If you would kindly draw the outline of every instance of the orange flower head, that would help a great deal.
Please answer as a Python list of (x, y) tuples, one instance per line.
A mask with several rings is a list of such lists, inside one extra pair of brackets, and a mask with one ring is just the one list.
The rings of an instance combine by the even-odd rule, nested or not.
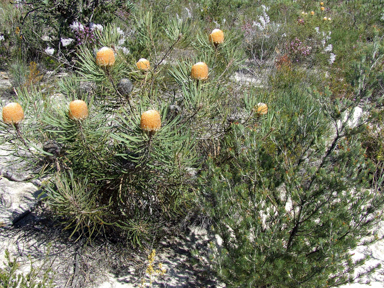
[(315, 13), (314, 11), (311, 11), (311, 12), (312, 17)]
[(16, 103), (10, 103), (3, 107), (2, 113), (3, 121), (3, 122), (7, 124), (18, 124), (24, 117), (24, 113), (22, 108), (20, 104)]
[(259, 103), (255, 106), (254, 110), (257, 114), (262, 115), (267, 114), (268, 110), (268, 108), (267, 104), (263, 103)]
[(320, 8), (322, 12), (323, 11), (326, 9), (323, 7)]
[(209, 36), (209, 41), (212, 43), (217, 44), (215, 45), (220, 44), (224, 42), (224, 34), (222, 30), (218, 29), (214, 29), (210, 35)]
[(196, 80), (206, 80), (208, 77), (208, 67), (206, 63), (202, 62), (199, 62), (192, 66), (191, 73), (191, 77)]
[(87, 104), (82, 100), (73, 100), (75, 101), (71, 101), (69, 105), (69, 118), (75, 120), (83, 120), (87, 118), (88, 116), (88, 111)]
[(150, 68), (150, 63), (147, 59), (143, 58), (141, 58), (136, 64), (136, 65), (139, 70), (144, 72), (149, 70)]
[(113, 66), (115, 62), (115, 55), (113, 49), (106, 47), (102, 47), (96, 54), (96, 63), (98, 66), (105, 67)]
[(159, 112), (155, 110), (149, 110), (141, 114), (141, 121), (140, 126), (142, 130), (150, 132), (157, 131), (160, 129), (161, 125), (161, 118)]
[(320, 5), (323, 6), (325, 4), (322, 2), (320, 2)]

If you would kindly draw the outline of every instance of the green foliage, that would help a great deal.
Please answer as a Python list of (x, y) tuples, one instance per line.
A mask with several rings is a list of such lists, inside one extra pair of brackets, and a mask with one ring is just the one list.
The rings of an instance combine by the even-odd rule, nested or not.
[(47, 203), (53, 210), (56, 216), (63, 219), (66, 226), (65, 229), (72, 229), (71, 238), (77, 231), (79, 236), (80, 237), (85, 235), (91, 237), (94, 233), (98, 234), (104, 226), (104, 220), (108, 205), (101, 208), (98, 199), (99, 191), (97, 186), (91, 185), (88, 184), (88, 179), (81, 178), (77, 174), (76, 181), (74, 177), (74, 173), (71, 169), (69, 172), (65, 172), (60, 175), (56, 175), (56, 179), (53, 181), (54, 185), (47, 187)]
[[(33, 1), (27, 4), (22, 29), (12, 37), (6, 33), (6, 44), (12, 46), (12, 54), (16, 59), (10, 68), (16, 88), (15, 101), (22, 103), (26, 117), (19, 125), (0, 124), (5, 133), (0, 142), (11, 144), (15, 155), (26, 161), (36, 177), (50, 176), (44, 201), (74, 238), (114, 235), (135, 246), (144, 246), (169, 233), (176, 232), (190, 220), (206, 219), (224, 242), (211, 256), (212, 266), (224, 282), (232, 287), (329, 287), (353, 281), (354, 269), (363, 264), (364, 260), (353, 262), (348, 251), (369, 235), (366, 245), (376, 240), (375, 224), (382, 219), (383, 198), (378, 189), (382, 184), (382, 146), (383, 84), (382, 11), (375, 8), (381, 2), (364, 0), (328, 2), (322, 12), (318, 3), (307, 1), (230, 1), (224, 0), (162, 1), (114, 1), (77, 1)], [(37, 85), (40, 79), (36, 65), (27, 63), (24, 51), (36, 56), (48, 46), (61, 49), (58, 60), (72, 66), (74, 72), (53, 84), (55, 94)], [(84, 25), (95, 23), (103, 24), (103, 31), (95, 30), (84, 36), (85, 42), (61, 47), (60, 38), (75, 36), (68, 26), (77, 21)], [(68, 116), (68, 102), (82, 98), (88, 105), (89, 117), (78, 122)], [(161, 127), (156, 131), (144, 131), (141, 126), (141, 114), (153, 108), (161, 114)], [(103, 46), (114, 49), (116, 62), (110, 67), (98, 67), (94, 53)], [(192, 64), (205, 61), (209, 68), (208, 80), (195, 80), (190, 77)], [(217, 46), (209, 42), (209, 32), (218, 27), (225, 33), (225, 42)], [(141, 58), (146, 58), (151, 62), (149, 71), (139, 71), (135, 63)], [(265, 115), (256, 110), (261, 101), (269, 106)], [(133, 88), (122, 89), (122, 83), (132, 83)], [(358, 120), (353, 115), (361, 108), (363, 112)], [(49, 36), (48, 42), (42, 42), (40, 36)]]
[(206, 203), (215, 224), (214, 230), (223, 238), (223, 245), (215, 255), (213, 263), (224, 281), (234, 287), (250, 286), (255, 287), (271, 286), (278, 287), (330, 287), (354, 280), (347, 274), (363, 262), (352, 262), (348, 250), (356, 246), (360, 239), (369, 232), (384, 203), (382, 197), (374, 190), (369, 190), (369, 170), (375, 168), (364, 156), (360, 137), (343, 125), (339, 126), (335, 135), (330, 137), (328, 132), (336, 119), (319, 109), (317, 99), (296, 86), (275, 96), (267, 116), (255, 120), (256, 124), (232, 125), (232, 129), (222, 143), (220, 157), (209, 162), (209, 167), (200, 179)]
[(30, 271), (26, 273), (22, 273), (19, 271), (20, 263), (18, 263), (16, 258), (11, 259), (9, 251), (5, 249), (5, 259), (7, 261), (3, 263), (7, 266), (0, 268), (0, 286), (4, 288), (14, 288), (18, 287), (23, 288), (44, 288), (53, 287), (53, 280), (51, 275), (52, 271), (49, 266), (47, 269), (48, 260), (44, 260), (44, 263), (40, 267), (36, 268), (36, 266), (30, 259)]
[[(74, 56), (73, 49), (75, 45), (88, 45), (92, 43), (96, 40), (91, 25), (94, 23), (104, 26), (110, 23), (115, 19), (117, 14), (127, 14), (133, 7), (132, 3), (123, 0), (113, 1), (99, 1), (95, 0), (89, 1), (72, 1), (64, 0), (46, 1), (34, 0), (22, 5), (27, 10), (21, 22), (21, 28), (24, 41), (27, 45), (29, 57), (38, 57), (43, 51), (47, 45), (55, 50), (56, 57), (62, 62), (68, 65)], [(75, 42), (68, 46), (63, 44), (62, 39), (72, 38)], [(75, 23), (83, 25), (81, 29), (70, 28)]]

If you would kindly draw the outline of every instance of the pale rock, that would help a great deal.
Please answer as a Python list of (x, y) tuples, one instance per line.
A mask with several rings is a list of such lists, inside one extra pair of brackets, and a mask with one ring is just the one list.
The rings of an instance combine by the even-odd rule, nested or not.
[(18, 182), (14, 182), (2, 177), (0, 180), (0, 222), (5, 226), (11, 226), (13, 222), (26, 213), (37, 203), (37, 199), (40, 192), (37, 187), (30, 183)]
[(345, 121), (349, 128), (355, 128), (360, 122), (362, 119), (363, 121), (366, 116), (366, 113), (363, 113), (363, 112), (362, 108), (358, 107), (355, 107), (353, 110), (353, 114), (350, 116), (349, 112), (347, 110), (343, 116), (343, 120), (341, 121), (340, 119), (337, 123), (338, 129), (340, 129)]
[(216, 242), (218, 246), (222, 246), (223, 242), (223, 239), (217, 234), (215, 234), (215, 236)]
[(8, 80), (10, 79), (0, 79), (0, 89), (8, 89), (12, 87), (12, 85), (10, 81)]
[(263, 87), (263, 79), (256, 77), (252, 75), (247, 75), (239, 72), (235, 72), (234, 74), (235, 75), (231, 77), (231, 80), (234, 80), (235, 82), (239, 82), (239, 83), (252, 85), (256, 87)]

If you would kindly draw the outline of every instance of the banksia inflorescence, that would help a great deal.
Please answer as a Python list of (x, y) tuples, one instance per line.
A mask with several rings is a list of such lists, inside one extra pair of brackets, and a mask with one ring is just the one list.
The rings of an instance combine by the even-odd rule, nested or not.
[(118, 92), (123, 96), (127, 97), (131, 93), (133, 89), (133, 85), (131, 81), (129, 79), (125, 78), (124, 78), (120, 80), (117, 86)]
[(262, 115), (267, 114), (268, 110), (268, 108), (267, 104), (263, 103), (258, 103), (254, 108), (254, 112), (258, 114), (258, 115)]
[(202, 62), (199, 62), (192, 66), (191, 73), (191, 77), (196, 80), (206, 80), (208, 77), (208, 67), (206, 63)]
[(161, 126), (161, 118), (159, 112), (155, 110), (149, 110), (141, 114), (141, 121), (140, 126), (142, 130), (149, 132), (154, 132), (159, 130)]
[(209, 36), (209, 41), (214, 44), (216, 45), (220, 44), (224, 42), (224, 34), (222, 30), (218, 29), (214, 29), (210, 35)]
[(105, 67), (109, 67), (114, 65), (115, 61), (115, 55), (113, 49), (106, 47), (102, 47), (96, 54), (96, 63), (98, 66)]
[(146, 59), (145, 58), (141, 58), (136, 64), (137, 68), (141, 71), (145, 72), (149, 70), (150, 68), (150, 62)]
[(71, 101), (69, 105), (69, 118), (75, 120), (83, 120), (87, 118), (88, 116), (88, 111), (87, 104), (82, 100), (73, 100), (75, 101)]
[(16, 103), (9, 103), (3, 108), (2, 112), (3, 122), (7, 124), (18, 124), (24, 117), (24, 113), (22, 108), (20, 104)]

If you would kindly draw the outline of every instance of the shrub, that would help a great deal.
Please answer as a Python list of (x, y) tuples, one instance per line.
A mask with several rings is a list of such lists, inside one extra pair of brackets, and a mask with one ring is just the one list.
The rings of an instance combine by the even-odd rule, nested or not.
[[(85, 13), (97, 18), (87, 19), (77, 13), (81, 3), (49, 2), (34, 3), (41, 10), (31, 11), (25, 21), (39, 22), (38, 15), (54, 19), (53, 31), (43, 25), (33, 28), (45, 35), (60, 33), (58, 38), (48, 40), (53, 44), (74, 33), (79, 39), (68, 44), (68, 60), (75, 56), (74, 73), (56, 83), (55, 97), (48, 97), (46, 88), (35, 85), (39, 77), (33, 72), (27, 86), (16, 89), (15, 101), (24, 107), (25, 119), (17, 125), (0, 124), (5, 134), (0, 140), (12, 144), (16, 155), (26, 161), (36, 177), (51, 176), (45, 187), (47, 205), (64, 224), (73, 238), (105, 236), (125, 239), (129, 244), (145, 246), (169, 233), (180, 232), (190, 220), (208, 222), (224, 242), (211, 255), (212, 267), (230, 287), (324, 287), (353, 281), (352, 271), (364, 261), (353, 261), (347, 251), (368, 235), (367, 244), (376, 240), (374, 226), (382, 217), (383, 198), (378, 188), (382, 185), (380, 133), (367, 132), (367, 127), (380, 123), (382, 111), (382, 41), (379, 27), (369, 29), (369, 40), (358, 36), (367, 27), (365, 22), (357, 29), (346, 29), (355, 25), (342, 9), (350, 9), (363, 2), (332, 3), (321, 13), (310, 15), (309, 11), (319, 11), (319, 5), (303, 1), (268, 1), (255, 11), (253, 1), (199, 1), (188, 4), (188, 8), (162, 1), (137, 2), (128, 20), (118, 20), (128, 29), (124, 32), (114, 23), (93, 30), (90, 23), (103, 16), (97, 5)], [(235, 72), (253, 73), (257, 68), (267, 68), (268, 77), (260, 84), (237, 82)], [(208, 34), (219, 26), (226, 38), (220, 45), (213, 45)], [(82, 108), (83, 114), (76, 116), (69, 103), (74, 100)], [(108, 60), (100, 62), (101, 55), (96, 52), (100, 47), (107, 47)], [(206, 63), (196, 78), (193, 64)], [(32, 36), (26, 31), (27, 48), (33, 50)], [(142, 57), (152, 60), (141, 66), (136, 63)], [(352, 117), (360, 108), (363, 112), (359, 120)], [(98, 1), (99, 5), (113, 5), (119, 2)], [(16, 67), (21, 81), (27, 73)], [(46, 53), (58, 48), (49, 46)], [(197, 22), (199, 16), (208, 21)], [(322, 17), (333, 18), (325, 23)], [(67, 30), (71, 25), (75, 32)]]
[(215, 232), (223, 238), (223, 245), (215, 256), (213, 262), (220, 276), (233, 287), (255, 286), (260, 287), (311, 287), (315, 286), (328, 287), (353, 281), (353, 276), (348, 276), (361, 262), (353, 262), (349, 250), (357, 245), (363, 235), (367, 235), (381, 213), (383, 200), (378, 191), (369, 189), (369, 170), (374, 168), (364, 154), (361, 144), (361, 138), (344, 125), (330, 138), (328, 132), (333, 119), (327, 119), (321, 110), (315, 108), (319, 103), (310, 95), (302, 95), (302, 91), (291, 90), (275, 97), (274, 112), (269, 112), (267, 119), (260, 119), (255, 129), (252, 125), (232, 125), (232, 131), (222, 143), (221, 148), (224, 153), (219, 159), (209, 162), (209, 168), (202, 178), (202, 188), (208, 208), (215, 224)]
[(75, 2), (66, 0), (44, 1), (34, 0), (22, 4), (26, 12), (21, 22), (21, 30), (23, 35), (23, 39), (26, 43), (30, 57), (39, 57), (43, 53), (46, 46), (49, 46), (45, 51), (46, 54), (53, 55), (62, 62), (73, 65), (71, 61), (74, 55), (74, 49), (76, 45), (86, 45), (91, 46), (96, 44), (96, 30), (101, 29), (114, 20), (117, 14), (128, 12), (132, 9), (133, 5), (128, 1), (98, 1), (94, 0), (85, 2)]
[(54, 287), (53, 282), (52, 276), (52, 272), (51, 268), (47, 267), (48, 261), (44, 259), (44, 263), (38, 267), (30, 260), (30, 271), (26, 273), (22, 273), (18, 270), (20, 266), (16, 258), (11, 259), (9, 251), (5, 249), (5, 258), (6, 262), (3, 264), (7, 265), (3, 268), (0, 268), (0, 283), (1, 287), (5, 287), (38, 288)]

